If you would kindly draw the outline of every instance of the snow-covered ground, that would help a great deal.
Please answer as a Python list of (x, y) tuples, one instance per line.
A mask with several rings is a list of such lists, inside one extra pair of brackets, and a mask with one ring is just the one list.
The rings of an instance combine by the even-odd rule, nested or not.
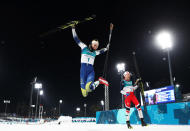
[[(4, 124), (0, 123), (0, 131), (124, 131), (129, 130), (126, 125), (116, 124), (104, 124), (86, 123), (64, 123), (60, 125), (53, 123), (40, 124), (36, 125), (32, 124)], [(142, 127), (139, 125), (132, 125), (134, 131), (173, 131), (190, 131), (190, 124), (189, 126), (187, 125), (150, 125), (146, 127)]]

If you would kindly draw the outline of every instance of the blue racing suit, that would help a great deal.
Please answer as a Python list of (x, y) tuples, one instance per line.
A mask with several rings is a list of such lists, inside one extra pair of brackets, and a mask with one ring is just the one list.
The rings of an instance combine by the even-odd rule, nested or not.
[(75, 28), (72, 28), (72, 31), (73, 37), (75, 41), (81, 48), (81, 61), (80, 78), (80, 82), (82, 94), (85, 98), (88, 94), (88, 92), (92, 92), (90, 91), (94, 90), (93, 83), (94, 83), (95, 75), (93, 66), (96, 55), (98, 55), (103, 53), (108, 50), (106, 49), (108, 48), (102, 48), (101, 50), (91, 51), (90, 50), (87, 46), (87, 45), (82, 42), (81, 42), (76, 33)]

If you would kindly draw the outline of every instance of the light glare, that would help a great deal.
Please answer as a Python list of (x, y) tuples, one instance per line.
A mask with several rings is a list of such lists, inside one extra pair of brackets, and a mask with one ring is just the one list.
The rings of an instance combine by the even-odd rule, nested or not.
[(40, 83), (35, 83), (35, 88), (37, 89), (41, 89), (42, 88), (42, 84)]
[(43, 93), (43, 90), (40, 90), (40, 95), (43, 95), (44, 91)]
[(181, 86), (178, 84), (176, 84), (177, 89), (179, 87)]
[(104, 101), (102, 99), (101, 101), (101, 105), (103, 106), (104, 105)]
[(119, 63), (118, 65), (117, 63), (117, 68), (118, 72), (125, 71), (125, 64), (123, 63)]
[(156, 39), (156, 40), (159, 46), (161, 46), (162, 49), (168, 49), (172, 47), (172, 39), (171, 34), (165, 31), (160, 32), (157, 36)]
[(75, 109), (77, 110), (75, 111), (78, 111), (79, 113), (80, 109), (79, 107)]

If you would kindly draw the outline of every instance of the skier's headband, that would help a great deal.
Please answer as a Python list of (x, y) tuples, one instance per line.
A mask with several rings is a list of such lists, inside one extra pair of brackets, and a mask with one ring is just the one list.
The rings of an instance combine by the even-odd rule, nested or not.
[(99, 45), (99, 44), (98, 40), (92, 40), (91, 44), (95, 44)]
[(128, 73), (131, 77), (132, 74), (130, 72), (126, 71), (123, 73), (124, 78)]

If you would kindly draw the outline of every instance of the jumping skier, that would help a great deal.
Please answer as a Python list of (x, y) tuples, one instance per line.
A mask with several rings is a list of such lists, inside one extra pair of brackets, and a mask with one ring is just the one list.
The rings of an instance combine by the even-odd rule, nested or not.
[(102, 48), (101, 50), (97, 50), (99, 45), (99, 41), (96, 39), (92, 40), (92, 41), (88, 46), (82, 42), (81, 42), (76, 33), (75, 28), (75, 24), (73, 24), (72, 27), (72, 34), (75, 41), (81, 49), (81, 61), (80, 76), (80, 80), (81, 90), (83, 97), (87, 97), (88, 93), (91, 92), (97, 88), (99, 84), (103, 84), (107, 86), (109, 86), (108, 82), (104, 79), (101, 77), (99, 77), (98, 81), (95, 81), (94, 83), (95, 75), (94, 69), (93, 67), (94, 61), (96, 56), (101, 54), (105, 52), (109, 49), (109, 43), (106, 48)]
[(137, 84), (138, 85), (139, 80), (138, 78), (133, 86), (133, 84), (131, 80), (131, 73), (127, 71), (125, 71), (123, 75), (123, 79), (121, 83), (121, 85), (122, 89), (121, 89), (120, 93), (124, 95), (125, 99), (126, 115), (126, 123), (129, 129), (133, 128), (132, 127), (130, 124), (130, 106), (132, 101), (134, 103), (136, 108), (137, 108), (139, 117), (141, 120), (141, 125), (143, 126), (147, 126), (147, 125), (144, 121), (143, 114), (139, 103), (135, 95), (134, 96), (134, 91), (138, 88)]

